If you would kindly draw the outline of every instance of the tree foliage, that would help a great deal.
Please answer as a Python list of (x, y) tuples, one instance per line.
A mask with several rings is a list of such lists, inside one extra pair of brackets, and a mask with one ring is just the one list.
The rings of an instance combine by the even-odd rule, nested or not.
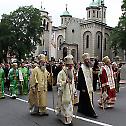
[(121, 49), (126, 50), (126, 0), (123, 0), (123, 3), (121, 7), (122, 11), (122, 14), (120, 18), (119, 19), (118, 26), (115, 27), (112, 31), (110, 37), (111, 42), (111, 46), (113, 49), (115, 53), (115, 56), (118, 52), (119, 47)]
[(13, 35), (10, 30), (9, 25), (4, 22), (0, 22), (0, 62), (4, 61), (3, 60), (3, 58), (6, 63), (7, 61), (7, 55), (9, 48), (12, 44), (11, 42), (12, 42)]
[[(35, 47), (37, 43), (40, 43), (40, 36), (42, 31), (41, 26), (41, 20), (42, 22), (41, 14), (40, 10), (36, 8), (33, 8), (33, 6), (23, 6), (25, 7), (20, 7), (16, 10), (12, 12), (8, 15), (2, 15), (2, 18), (1, 23), (4, 22), (2, 23), (8, 26), (7, 30), (8, 29), (10, 33), (8, 36), (12, 39), (7, 39), (8, 41), (9, 51), (14, 54), (16, 54), (17, 58), (20, 60), (22, 58), (24, 58), (25, 54), (29, 54)], [(5, 35), (6, 33), (7, 32), (2, 33)], [(4, 42), (8, 42), (4, 39)]]
[(119, 40), (118, 42), (119, 34), (118, 35), (119, 31), (118, 27), (115, 27), (112, 31), (110, 37), (110, 42), (111, 40), (110, 47), (113, 48), (113, 52), (115, 55), (116, 56), (118, 52), (119, 47), (120, 49), (119, 44)]

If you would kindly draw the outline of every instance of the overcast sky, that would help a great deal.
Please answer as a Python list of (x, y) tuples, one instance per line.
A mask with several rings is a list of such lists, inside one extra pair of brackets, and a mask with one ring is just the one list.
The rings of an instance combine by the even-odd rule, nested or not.
[[(59, 26), (60, 24), (60, 15), (65, 11), (66, 5), (67, 3), (68, 5), (68, 10), (70, 14), (74, 17), (79, 18), (85, 18), (86, 20), (86, 9), (92, 1), (93, 0), (0, 0), (0, 15), (4, 14), (2, 13), (8, 14), (12, 11), (16, 10), (16, 9), (21, 6), (25, 6), (34, 5), (32, 6), (40, 9), (41, 5), (41, 1), (42, 1), (42, 5), (45, 10), (48, 11), (50, 16), (52, 16), (53, 25), (55, 26)], [(113, 27), (117, 25), (119, 18), (120, 17), (122, 12), (121, 11), (122, 0), (104, 0), (105, 4), (105, 5), (107, 8), (107, 25), (111, 26)]]

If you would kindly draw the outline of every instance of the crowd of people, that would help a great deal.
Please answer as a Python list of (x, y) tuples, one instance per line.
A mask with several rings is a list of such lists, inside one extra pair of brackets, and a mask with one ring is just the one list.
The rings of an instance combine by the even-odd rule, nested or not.
[[(16, 98), (18, 94), (19, 95), (27, 95), (29, 93), (30, 85), (30, 80), (32, 72), (32, 71), (35, 67), (39, 66), (39, 63), (36, 61), (30, 63), (26, 61), (25, 61), (18, 63), (14, 61), (13, 63), (0, 63), (0, 98), (5, 98), (4, 93), (5, 87), (9, 91), (12, 98)], [(54, 86), (55, 84), (56, 86), (56, 79), (59, 72), (62, 68), (63, 63), (61, 62), (60, 62), (56, 64), (53, 62), (46, 62), (46, 68), (49, 73), (47, 81), (48, 85), (47, 86), (48, 90), (52, 90), (52, 82)], [(51, 73), (53, 73), (53, 77), (52, 75)]]
[(74, 108), (76, 107), (78, 108), (78, 112), (90, 117), (94, 118), (98, 117), (94, 109), (93, 96), (94, 92), (98, 90), (100, 91), (100, 98), (98, 102), (99, 107), (103, 109), (109, 108), (113, 108), (115, 104), (116, 100), (116, 95), (119, 91), (120, 75), (121, 67), (115, 62), (112, 63), (109, 57), (106, 55), (100, 63), (96, 58), (92, 64), (89, 53), (84, 53), (82, 56), (82, 62), (75, 65), (73, 60), (73, 56), (69, 54), (64, 59), (64, 61), (56, 64), (53, 62), (47, 62), (44, 54), (40, 54), (36, 63), (27, 63), (21, 62), (19, 65), (15, 62), (10, 65), (8, 64), (4, 64), (0, 63), (0, 98), (5, 98), (4, 93), (4, 87), (8, 87), (7, 88), (11, 96), (14, 100), (18, 95), (28, 95), (29, 109), (30, 114), (35, 115), (48, 116), (47, 108), (48, 98), (48, 90), (52, 90), (52, 86), (57, 86), (57, 105), (55, 109), (56, 114), (58, 119), (62, 121), (65, 125), (69, 125), (69, 126), (73, 125), (72, 121)]
[(11, 97), (15, 99), (17, 96), (18, 95), (27, 95), (28, 93), (29, 80), (30, 74), (30, 70), (28, 66), (24, 63), (23, 62), (19, 64), (19, 67), (18, 64), (15, 62), (11, 64), (4, 64), (0, 63), (0, 85), (1, 89), (0, 87), (0, 92), (2, 92), (2, 95), (0, 95), (0, 98), (5, 98), (4, 93), (5, 87), (7, 88), (10, 93)]

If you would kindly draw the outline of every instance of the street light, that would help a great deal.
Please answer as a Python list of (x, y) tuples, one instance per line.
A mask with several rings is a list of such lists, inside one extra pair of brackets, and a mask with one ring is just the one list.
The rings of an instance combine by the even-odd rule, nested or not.
[(101, 13), (101, 62), (103, 58), (103, 32), (102, 34), (103, 30), (103, 12), (104, 2), (105, 1), (101, 0), (101, 10), (102, 8)]

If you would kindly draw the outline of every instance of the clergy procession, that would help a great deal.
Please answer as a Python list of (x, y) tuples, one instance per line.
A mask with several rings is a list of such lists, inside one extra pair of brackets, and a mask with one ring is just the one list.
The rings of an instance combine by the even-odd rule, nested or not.
[[(94, 105), (100, 107), (101, 111), (110, 109), (110, 112), (114, 108), (116, 103), (117, 95), (120, 91), (120, 82), (124, 83), (125, 79), (124, 77), (123, 79), (119, 76), (123, 73), (121, 71), (125, 64), (118, 64), (115, 62), (111, 62), (110, 58), (106, 55), (100, 63), (96, 58), (92, 63), (89, 53), (84, 53), (82, 56), (82, 61), (75, 66), (73, 56), (69, 54), (64, 58), (62, 62), (58, 63), (51, 62), (47, 62), (45, 55), (43, 54), (38, 55), (37, 61), (29, 63), (23, 62), (20, 63), (14, 62), (10, 64), (6, 64), (0, 63), (0, 98), (1, 98), (0, 102), (2, 102), (2, 99), (6, 98), (6, 93), (10, 95), (10, 98), (15, 99), (23, 95), (28, 96), (28, 103), (29, 113), (33, 116), (49, 116), (48, 107), (48, 94), (50, 90), (54, 96), (54, 85), (56, 88), (56, 94), (57, 98), (53, 96), (53, 106), (56, 117), (62, 124), (70, 126), (74, 125), (73, 120), (74, 116), (76, 118), (77, 113), (80, 113), (86, 117), (93, 118), (95, 119), (100, 117), (95, 110)], [(94, 94), (98, 92), (99, 99), (95, 105), (94, 98)], [(55, 103), (57, 105), (54, 105), (54, 101)]]

